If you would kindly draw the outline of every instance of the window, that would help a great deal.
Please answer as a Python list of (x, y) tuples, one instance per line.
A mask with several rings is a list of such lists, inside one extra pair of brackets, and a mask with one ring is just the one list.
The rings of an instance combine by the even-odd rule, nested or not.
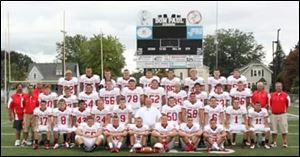
[(181, 81), (183, 78), (183, 74), (184, 73), (180, 72), (180, 77)]
[(261, 71), (259, 69), (258, 71), (258, 76), (262, 75), (261, 74)]
[(254, 70), (254, 76), (257, 76), (256, 70)]
[(36, 78), (36, 74), (35, 72), (33, 78), (34, 76), (34, 81)]
[(262, 77), (264, 77), (264, 70), (262, 68)]
[(250, 85), (252, 84), (248, 83), (248, 87), (250, 88), (251, 86)]
[(253, 70), (251, 68), (251, 77), (253, 77)]

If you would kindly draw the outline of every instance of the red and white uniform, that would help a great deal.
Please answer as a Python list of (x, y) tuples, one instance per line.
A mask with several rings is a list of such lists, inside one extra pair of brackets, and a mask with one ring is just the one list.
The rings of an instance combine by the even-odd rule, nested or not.
[(150, 87), (146, 87), (145, 89), (144, 87), (144, 94), (149, 97), (152, 101), (152, 105), (158, 109), (159, 110), (161, 110), (162, 104), (162, 97), (166, 95), (165, 94), (164, 88), (160, 87), (159, 87), (156, 89), (154, 89)]
[[(105, 81), (106, 83), (105, 79), (102, 79), (100, 83), (100, 85), (102, 85), (105, 89)], [(117, 87), (116, 81), (112, 79), (111, 78), (112, 85), (113, 87)]]
[(176, 104), (179, 104), (181, 106), (183, 105), (183, 101), (187, 98), (187, 94), (186, 91), (182, 90), (180, 90), (180, 91), (176, 93), (175, 91), (169, 91), (167, 95), (169, 99), (169, 97), (174, 97), (175, 101), (176, 99)]
[(201, 131), (200, 125), (197, 123), (193, 123), (192, 127), (188, 127), (187, 124), (188, 123), (181, 123), (179, 129), (184, 132), (188, 134), (192, 134), (199, 131), (200, 129)]
[(98, 106), (96, 106), (92, 108), (91, 113), (93, 116), (94, 114), (95, 122), (96, 122), (100, 123), (103, 127), (104, 126), (107, 120), (107, 115), (110, 115), (111, 114), (110, 110), (106, 107), (105, 107), (101, 110), (96, 107)]
[(160, 85), (165, 87), (165, 90), (167, 94), (169, 91), (173, 91), (174, 89), (174, 84), (179, 82), (180, 84), (180, 79), (178, 77), (174, 77), (174, 78), (170, 80), (168, 77), (163, 77), (161, 80), (161, 81)]
[(58, 98), (58, 97), (56, 93), (54, 92), (52, 92), (48, 94), (42, 93), (39, 94), (39, 102), (43, 101), (42, 100), (46, 101), (47, 107), (53, 109), (55, 106), (54, 101), (59, 99)]
[[(76, 77), (72, 77), (72, 78), (71, 80), (67, 80), (63, 77), (61, 77), (58, 81), (58, 85), (63, 87), (64, 90), (65, 87), (69, 87), (72, 94), (76, 93), (75, 92), (76, 87), (77, 89), (78, 83), (78, 79)], [(64, 91), (63, 94), (65, 94)]]
[(180, 115), (181, 110), (181, 106), (179, 105), (172, 106), (172, 107), (168, 105), (164, 105), (162, 108), (161, 114), (162, 113), (163, 113), (167, 115), (168, 117), (168, 121), (176, 124), (180, 124), (179, 113)]
[(74, 108), (74, 109), (72, 113), (73, 116), (76, 117), (76, 124), (77, 126), (82, 123), (85, 122), (86, 122), (87, 118), (87, 115), (88, 117), (91, 113), (90, 114), (90, 110), (89, 108), (85, 108), (85, 110), (81, 111), (80, 112), (79, 107), (78, 107)]
[[(102, 129), (102, 126), (98, 123), (94, 123), (94, 125), (90, 126), (86, 123), (85, 122), (81, 123), (78, 127), (82, 132), (83, 134), (88, 135), (93, 135), (97, 133), (98, 131)], [(84, 143), (86, 147), (92, 147), (96, 142), (96, 137), (92, 138), (87, 137), (83, 136), (82, 138), (83, 138)], [(76, 135), (75, 138), (76, 139), (80, 137), (79, 135)]]
[(150, 78), (145, 77), (147, 76), (143, 76), (139, 79), (139, 83), (143, 85), (143, 88), (148, 87), (150, 86), (152, 79), (154, 79), (158, 80), (159, 83), (160, 81), (160, 80), (158, 76), (154, 76)]
[(267, 109), (263, 108), (262, 107), (260, 112), (257, 112), (253, 109), (255, 108), (252, 108), (247, 111), (249, 111), (248, 116), (252, 118), (252, 119), (251, 123), (253, 127), (250, 128), (250, 130), (257, 132), (271, 131), (270, 130), (270, 128), (266, 128), (265, 125), (265, 118), (268, 117), (268, 113)]
[(141, 103), (140, 101), (141, 97), (144, 93), (143, 89), (141, 87), (137, 87), (134, 89), (133, 90), (128, 88), (129, 87), (126, 87), (122, 89), (121, 96), (122, 94), (125, 98), (126, 100), (126, 105), (130, 106), (132, 108), (133, 112), (133, 114), (135, 114), (137, 110), (141, 107)]
[(154, 129), (155, 130), (159, 132), (160, 133), (165, 134), (169, 133), (174, 129), (178, 130), (176, 129), (178, 129), (178, 125), (170, 122), (168, 122), (166, 127), (163, 127), (161, 123), (156, 123)]
[(226, 102), (231, 100), (231, 97), (230, 97), (228, 92), (217, 93), (214, 91), (212, 91), (209, 95), (209, 100), (211, 97), (215, 97), (217, 101), (219, 106), (222, 106), (225, 111), (226, 108)]
[(54, 119), (56, 116), (57, 120), (57, 125), (56, 123), (53, 129), (53, 131), (61, 132), (66, 133), (70, 132), (72, 131), (71, 126), (71, 121), (70, 123), (72, 113), (71, 109), (68, 107), (66, 107), (66, 109), (62, 111), (57, 108), (53, 109), (53, 115)]
[(217, 123), (216, 128), (217, 129), (213, 129), (209, 126), (211, 125), (206, 125), (204, 128), (204, 132), (206, 132), (209, 136), (210, 139), (211, 137), (213, 141), (217, 141), (217, 140), (216, 136), (219, 135), (224, 131), (225, 131), (225, 129), (222, 125), (218, 125)]
[(221, 77), (217, 79), (214, 77), (208, 77), (208, 85), (211, 85), (211, 91), (208, 92), (210, 92), (214, 91), (216, 85), (219, 84), (226, 85), (227, 83), (227, 79), (225, 77), (221, 76), (219, 76)]
[(126, 126), (129, 122), (129, 114), (132, 114), (132, 109), (128, 106), (126, 106), (126, 107), (122, 109), (118, 106), (116, 105), (113, 110), (113, 114), (118, 116), (119, 118), (120, 124), (124, 124)]
[(37, 130), (34, 131), (41, 132), (45, 132), (50, 131), (50, 126), (48, 124), (50, 123), (47, 121), (51, 120), (52, 113), (52, 109), (48, 108), (47, 108), (43, 111), (38, 107), (34, 109), (34, 113), (33, 114), (39, 119), (38, 122)]
[(239, 81), (242, 81), (244, 83), (242, 84), (247, 84), (247, 78), (245, 76), (241, 75), (240, 76), (239, 78), (232, 77), (234, 76), (232, 75), (228, 77), (227, 80), (227, 85), (231, 85), (233, 87), (231, 88), (236, 88)]
[(230, 121), (229, 128), (228, 128), (231, 133), (245, 132), (246, 130), (244, 118), (243, 116), (247, 115), (247, 109), (245, 107), (241, 107), (238, 109), (234, 109), (233, 106), (228, 106), (226, 109), (226, 114), (229, 114), (230, 116)]
[(121, 133), (127, 130), (128, 129), (124, 126), (126, 125), (120, 124), (118, 125), (120, 126), (114, 127), (113, 124), (108, 124), (105, 129), (105, 130), (110, 132), (111, 133)]
[(128, 129), (133, 131), (136, 132), (142, 133), (143, 132), (149, 131), (149, 126), (144, 124), (140, 127), (138, 127), (134, 124), (131, 125), (130, 124)]
[(220, 114), (224, 113), (223, 107), (222, 107), (218, 105), (214, 108), (209, 105), (206, 105), (204, 108), (204, 113), (208, 113), (208, 121), (211, 119), (215, 118), (216, 120), (217, 118), (217, 124), (221, 124), (220, 117), (219, 119), (220, 115)]
[(236, 88), (232, 88), (230, 91), (230, 96), (234, 98), (238, 98), (240, 102), (241, 107), (242, 106), (246, 106), (247, 102), (246, 103), (246, 98), (251, 97), (251, 90), (248, 88), (243, 89), (245, 90), (240, 91)]
[(196, 101), (193, 105), (189, 100), (185, 100), (183, 103), (182, 109), (183, 108), (185, 108), (186, 109), (187, 117), (191, 116), (193, 119), (193, 123), (198, 123), (198, 124), (200, 123), (200, 119), (199, 115), (200, 117), (199, 109), (204, 109), (203, 103), (200, 101)]
[(84, 100), (85, 102), (86, 108), (90, 108), (90, 109), (94, 107), (95, 105), (96, 107), (96, 100), (100, 99), (99, 98), (98, 93), (94, 91), (92, 93), (88, 94), (85, 92), (80, 92), (78, 98), (80, 100)]
[(201, 101), (202, 103), (206, 102), (204, 101), (208, 99), (208, 95), (207, 92), (203, 91), (199, 92), (201, 93), (195, 93), (196, 95), (197, 100)]
[(128, 81), (132, 79), (135, 80), (133, 77), (131, 77), (127, 79), (123, 78), (124, 77), (121, 77), (117, 78), (117, 83), (115, 83), (119, 86), (121, 86), (122, 91), (124, 87), (128, 87)]
[(200, 83), (202, 86), (204, 83), (204, 79), (203, 78), (198, 76), (195, 80), (191, 79), (191, 77), (187, 77), (184, 82), (184, 86), (188, 86), (189, 88), (188, 92), (189, 91), (193, 91), (193, 88), (195, 83)]
[(99, 92), (99, 95), (102, 99), (103, 98), (105, 106), (109, 107), (109, 108), (111, 112), (116, 104), (117, 106), (117, 98), (120, 94), (120, 89), (118, 88), (114, 88), (111, 90), (107, 90), (106, 88), (102, 88)]
[(77, 96), (73, 94), (68, 97), (64, 95), (60, 95), (58, 98), (58, 100), (63, 99), (65, 100), (68, 107), (70, 107), (73, 111), (74, 105), (75, 104), (79, 103), (78, 102)]
[(81, 75), (79, 79), (79, 83), (83, 83), (83, 91), (85, 91), (85, 88), (87, 84), (92, 84), (93, 90), (94, 91), (96, 91), (96, 85), (97, 87), (100, 83), (100, 79), (99, 75), (94, 74), (90, 77), (86, 76), (86, 74), (82, 75)]

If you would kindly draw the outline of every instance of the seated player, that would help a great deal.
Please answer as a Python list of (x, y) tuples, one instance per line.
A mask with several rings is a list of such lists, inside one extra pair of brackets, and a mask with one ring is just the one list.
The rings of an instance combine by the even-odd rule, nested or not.
[(43, 100), (40, 103), (40, 107), (34, 109), (34, 113), (36, 125), (34, 126), (36, 127), (34, 130), (34, 140), (33, 149), (37, 149), (38, 147), (38, 135), (41, 134), (45, 134), (45, 132), (47, 136), (45, 142), (45, 149), (49, 149), (49, 144), (51, 132), (51, 122), (50, 120), (52, 116), (52, 110), (51, 108), (47, 108), (47, 102)]
[(270, 149), (270, 147), (268, 144), (270, 132), (270, 128), (268, 124), (268, 113), (266, 109), (265, 108), (261, 108), (261, 106), (259, 102), (256, 102), (254, 108), (249, 109), (248, 118), (249, 116), (249, 123), (251, 134), (251, 140), (252, 146), (251, 144), (250, 148), (253, 149), (255, 148), (254, 139), (254, 133), (260, 132), (258, 133), (263, 133), (262, 141), (262, 145), (267, 149)]
[(224, 142), (226, 137), (226, 133), (225, 130), (222, 125), (218, 125), (216, 119), (211, 119), (209, 123), (210, 123), (210, 125), (206, 125), (204, 129), (204, 133), (203, 134), (205, 139), (208, 143), (208, 151), (214, 150), (218, 150), (223, 151), (225, 150), (224, 146)]
[(187, 151), (192, 151), (196, 149), (198, 144), (200, 140), (200, 136), (202, 135), (202, 132), (199, 124), (197, 123), (193, 123), (193, 119), (192, 116), (188, 116), (190, 117), (187, 117), (187, 123), (184, 123), (180, 124), (179, 131), (178, 133), (180, 137), (180, 141), (183, 149)]
[(169, 122), (168, 123), (168, 118), (165, 114), (161, 116), (161, 118), (160, 123), (156, 123), (153, 131), (152, 132), (152, 136), (156, 138), (156, 142), (157, 141), (162, 144), (165, 151), (168, 151), (174, 147), (175, 140), (174, 136), (175, 138), (177, 135), (177, 125), (173, 124)]
[(101, 125), (99, 123), (95, 123), (94, 117), (88, 115), (87, 120), (88, 121), (80, 123), (76, 131), (75, 142), (83, 149), (88, 152), (94, 151), (97, 147), (101, 144), (103, 137), (101, 129)]
[(66, 148), (69, 148), (69, 146), (70, 132), (72, 131), (71, 124), (71, 115), (72, 113), (70, 108), (69, 107), (68, 108), (64, 99), (60, 99), (58, 103), (58, 108), (55, 108), (53, 111), (54, 123), (53, 133), (54, 137), (54, 145), (53, 149), (57, 149), (59, 146), (58, 139), (59, 141), (59, 134), (66, 134), (66, 139), (64, 139), (64, 143)]
[[(149, 134), (149, 127), (147, 125), (143, 124), (143, 119), (141, 117), (137, 117), (136, 119), (135, 117), (135, 124), (130, 125), (129, 129), (130, 141), (131, 148), (136, 148), (135, 145), (140, 145), (141, 147), (145, 147), (147, 142), (147, 138)], [(131, 151), (133, 151), (132, 149)]]
[(108, 124), (106, 127), (104, 134), (106, 136), (109, 148), (111, 152), (115, 152), (117, 153), (119, 152), (124, 140), (127, 135), (127, 128), (122, 124), (120, 124), (119, 119), (119, 117), (115, 115), (112, 119), (112, 124)]

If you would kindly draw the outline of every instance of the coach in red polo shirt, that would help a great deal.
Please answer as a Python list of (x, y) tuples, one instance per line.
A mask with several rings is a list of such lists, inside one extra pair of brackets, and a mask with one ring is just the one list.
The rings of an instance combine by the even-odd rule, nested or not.
[(37, 88), (33, 89), (33, 95), (37, 97), (39, 96), (39, 94), (43, 92), (43, 86), (42, 82), (38, 81), (40, 82), (37, 82), (36, 87)]
[(271, 94), (270, 103), (270, 108), (272, 113), (271, 117), (272, 133), (272, 142), (271, 146), (273, 147), (277, 147), (276, 140), (277, 142), (277, 136), (278, 130), (277, 128), (279, 127), (281, 131), (282, 135), (283, 147), (288, 147), (287, 142), (288, 125), (287, 116), (286, 111), (287, 113), (288, 108), (290, 105), (290, 98), (287, 93), (283, 92), (282, 89), (282, 84), (281, 82), (277, 82), (275, 85), (275, 87), (276, 91)]
[(16, 132), (16, 137), (15, 146), (20, 146), (20, 138), (22, 127), (24, 110), (24, 99), (25, 95), (23, 92), (23, 85), (19, 83), (19, 84), (16, 85), (16, 93), (12, 95), (9, 99), (8, 104), (9, 120), (12, 121), (13, 121), (13, 128), (15, 128)]
[(269, 95), (267, 91), (265, 90), (263, 82), (258, 82), (257, 85), (257, 90), (252, 93), (251, 102), (253, 103), (251, 104), (254, 109), (254, 106), (256, 102), (260, 102), (262, 108), (264, 108), (268, 109), (270, 107), (268, 106), (269, 100)]

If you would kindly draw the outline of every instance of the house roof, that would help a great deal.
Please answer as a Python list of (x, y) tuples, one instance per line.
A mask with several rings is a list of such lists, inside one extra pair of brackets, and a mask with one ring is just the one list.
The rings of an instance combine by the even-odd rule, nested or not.
[(258, 65), (262, 66), (266, 69), (271, 73), (273, 73), (273, 71), (264, 64), (259, 62), (252, 62), (247, 65), (241, 68), (240, 69), (241, 73), (243, 73), (249, 70), (252, 66), (257, 65)]
[[(56, 75), (56, 71), (57, 69), (61, 70), (62, 68), (62, 63), (31, 63), (28, 68), (29, 73), (35, 65), (36, 69), (37, 68), (42, 75), (45, 81), (46, 80), (56, 80), (60, 78), (62, 76), (60, 75)], [(67, 70), (71, 70), (73, 74), (75, 77), (79, 76), (77, 69), (78, 68), (78, 64), (76, 63), (66, 63), (66, 68)]]

